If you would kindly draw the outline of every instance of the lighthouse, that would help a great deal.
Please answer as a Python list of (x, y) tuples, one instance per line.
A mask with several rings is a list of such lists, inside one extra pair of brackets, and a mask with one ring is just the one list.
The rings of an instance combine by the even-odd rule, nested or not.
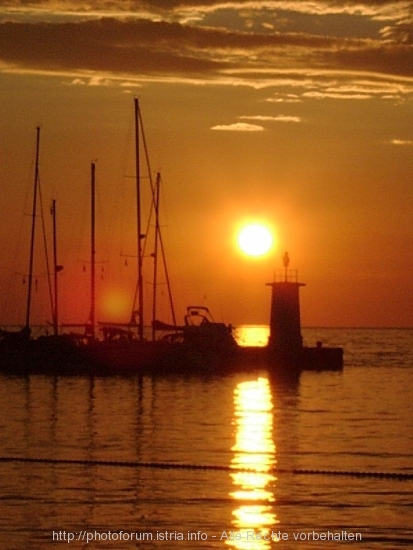
[(289, 269), (290, 258), (286, 251), (283, 257), (284, 270), (276, 272), (274, 282), (267, 283), (272, 289), (270, 320), (270, 335), (268, 344), (271, 349), (275, 349), (285, 353), (293, 353), (301, 349), (303, 345), (301, 331), (300, 308), (299, 294), (300, 288), (306, 284), (297, 281), (297, 271)]
[(275, 369), (282, 369), (285, 374), (298, 373), (304, 370), (343, 370), (343, 347), (324, 347), (321, 341), (318, 341), (315, 347), (304, 346), (301, 332), (300, 305), (299, 296), (300, 288), (306, 284), (298, 282), (297, 270), (289, 270), (290, 259), (287, 251), (283, 256), (284, 269), (275, 273), (274, 282), (266, 283), (272, 290), (270, 320), (270, 334), (267, 348), (269, 352), (269, 358)]

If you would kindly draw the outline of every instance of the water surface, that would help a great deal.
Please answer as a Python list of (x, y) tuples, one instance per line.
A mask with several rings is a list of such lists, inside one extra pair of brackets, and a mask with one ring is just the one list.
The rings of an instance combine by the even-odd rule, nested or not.
[[(304, 332), (305, 341), (312, 344), (317, 340), (345, 347), (345, 372), (304, 373), (295, 384), (281, 383), (265, 371), (208, 377), (116, 378), (0, 377), (0, 457), (34, 457), (44, 461), (31, 463), (15, 461), (1, 461), (0, 547), (17, 550), (67, 546), (64, 536), (74, 535), (70, 548), (235, 548), (240, 549), (289, 548), (337, 548), (338, 542), (325, 540), (306, 540), (329, 533), (361, 534), (362, 542), (347, 540), (345, 544), (375, 550), (413, 547), (413, 481), (406, 479), (349, 476), (349, 472), (413, 473), (413, 423), (411, 413), (413, 398), (413, 330), (312, 329)], [(121, 531), (125, 537), (135, 533), (148, 537), (142, 541), (119, 539)], [(276, 533), (289, 537), (277, 542)], [(295, 541), (294, 534), (307, 539)]]

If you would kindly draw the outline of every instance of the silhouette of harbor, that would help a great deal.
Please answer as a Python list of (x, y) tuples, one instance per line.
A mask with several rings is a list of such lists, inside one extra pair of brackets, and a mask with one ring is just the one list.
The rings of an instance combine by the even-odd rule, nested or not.
[[(90, 316), (81, 333), (63, 333), (59, 323), (58, 292), (58, 273), (63, 268), (57, 263), (56, 236), (56, 205), (53, 201), (53, 277), (48, 278), (54, 281), (52, 317), (53, 334), (33, 337), (31, 327), (32, 294), (37, 210), (37, 201), (40, 194), (39, 167), (40, 145), (40, 128), (36, 128), (36, 160), (35, 164), (26, 315), (24, 327), (16, 331), (0, 330), (0, 371), (11, 374), (90, 375), (129, 375), (171, 373), (175, 372), (193, 374), (258, 369), (266, 368), (271, 372), (296, 377), (304, 370), (341, 370), (343, 366), (343, 349), (324, 347), (320, 341), (313, 347), (304, 347), (301, 331), (299, 290), (305, 284), (298, 282), (296, 271), (290, 269), (288, 252), (283, 255), (284, 269), (267, 285), (271, 287), (270, 332), (268, 343), (264, 346), (240, 346), (234, 337), (231, 326), (214, 321), (207, 308), (200, 306), (189, 306), (182, 326), (176, 322), (159, 221), (160, 174), (154, 183), (150, 177), (152, 200), (151, 209), (155, 219), (154, 251), (151, 255), (154, 259), (151, 336), (146, 335), (144, 322), (145, 300), (143, 289), (143, 243), (148, 237), (142, 233), (140, 154), (141, 147), (148, 158), (139, 103), (135, 98), (136, 185), (137, 271), (135, 298), (129, 323), (108, 323), (101, 325), (96, 321), (95, 220), (95, 164), (91, 163), (91, 245)], [(167, 280), (173, 323), (164, 323), (156, 318), (158, 255), (163, 262)]]

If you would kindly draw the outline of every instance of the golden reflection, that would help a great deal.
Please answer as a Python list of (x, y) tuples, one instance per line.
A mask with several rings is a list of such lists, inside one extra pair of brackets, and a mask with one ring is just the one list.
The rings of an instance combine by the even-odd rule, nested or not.
[(239, 383), (234, 391), (235, 416), (234, 420), (236, 441), (232, 448), (234, 455), (232, 462), (232, 467), (242, 470), (231, 473), (235, 490), (230, 494), (239, 505), (233, 512), (233, 527), (231, 533), (227, 533), (226, 543), (240, 550), (259, 549), (266, 549), (271, 547), (271, 542), (276, 540), (272, 535), (273, 529), (278, 522), (273, 509), (274, 495), (269, 485), (277, 478), (271, 473), (276, 463), (275, 455), (276, 450), (273, 440), (273, 407), (271, 391), (268, 379), (264, 378)]
[(234, 332), (234, 336), (240, 346), (252, 346), (263, 347), (268, 344), (269, 332), (269, 326), (259, 326), (261, 325), (249, 326), (246, 325), (237, 327)]

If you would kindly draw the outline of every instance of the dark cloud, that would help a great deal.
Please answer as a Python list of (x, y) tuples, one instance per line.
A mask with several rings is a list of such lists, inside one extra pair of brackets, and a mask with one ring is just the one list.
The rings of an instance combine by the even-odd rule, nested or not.
[(122, 21), (111, 19), (103, 19), (72, 23), (61, 23), (57, 24), (45, 23), (32, 24), (20, 23), (5, 23), (0, 26), (0, 59), (17, 67), (50, 70), (76, 70), (107, 71), (115, 73), (146, 74), (172, 72), (190, 73), (195, 71), (201, 73), (219, 68), (220, 63), (198, 55), (185, 54), (178, 45), (188, 41), (180, 36), (179, 26), (173, 25), (175, 32), (170, 29), (168, 24), (145, 21)]
[(412, 46), (398, 45), (382, 45), (372, 45), (361, 50), (343, 49), (333, 54), (331, 63), (336, 65), (339, 69), (369, 72), (410, 77), (413, 77), (413, 50)]
[[(116, 75), (173, 77), (180, 76), (200, 79), (228, 77), (229, 70), (244, 71), (244, 79), (247, 84), (247, 70), (262, 70), (279, 69), (360, 71), (409, 77), (413, 77), (413, 46), (408, 39), (408, 24), (398, 27), (404, 38), (397, 42), (394, 33), (389, 27), (383, 40), (345, 38), (307, 33), (275, 32), (260, 33), (192, 25), (166, 21), (134, 18), (120, 19), (104, 17), (62, 22), (39, 22), (35, 23), (6, 21), (0, 24), (0, 61), (11, 67), (23, 70), (99, 71), (112, 73)], [(363, 4), (379, 5), (377, 1)], [(259, 78), (259, 72), (255, 72), (255, 79)], [(262, 72), (263, 86), (266, 77)], [(352, 2), (343, 2), (346, 6)]]

